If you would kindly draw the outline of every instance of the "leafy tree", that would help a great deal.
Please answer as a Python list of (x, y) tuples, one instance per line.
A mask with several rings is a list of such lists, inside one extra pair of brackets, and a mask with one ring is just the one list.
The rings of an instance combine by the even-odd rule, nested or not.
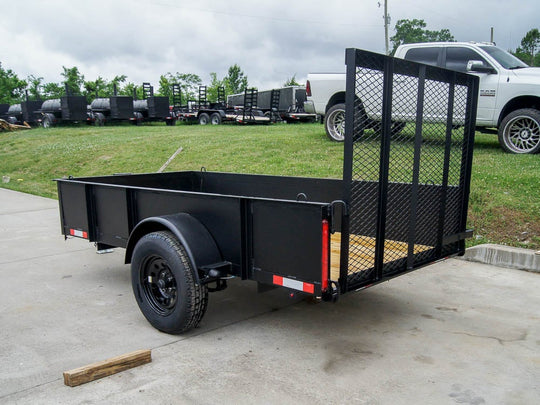
[(285, 83), (283, 83), (283, 87), (294, 86), (298, 86), (301, 84), (297, 82), (296, 78), (296, 74), (294, 74), (291, 78), (287, 79)]
[(415, 19), (411, 20), (405, 19), (397, 20), (395, 27), (395, 35), (390, 38), (393, 45), (392, 55), (396, 51), (397, 47), (402, 44), (424, 42), (429, 42), (444, 41), (451, 42), (456, 41), (448, 29), (444, 29), (437, 31), (433, 31), (425, 29), (427, 25), (424, 20)]
[(63, 66), (63, 71), (61, 74), (64, 78), (63, 84), (68, 87), (71, 94), (74, 95), (81, 95), (82, 93), (81, 88), (84, 84), (84, 76), (79, 71), (77, 67), (67, 68)]
[(540, 56), (537, 51), (540, 49), (540, 32), (536, 27), (527, 32), (525, 36), (521, 41), (521, 46), (517, 48), (514, 54), (516, 56), (531, 66), (540, 66)]
[(92, 101), (96, 98), (107, 97), (111, 94), (108, 94), (108, 82), (104, 79), (99, 76), (95, 81), (85, 81), (83, 86), (85, 90), (84, 94), (87, 98), (88, 102)]
[(229, 67), (227, 76), (223, 80), (226, 90), (226, 94), (235, 94), (243, 92), (248, 86), (248, 78), (237, 64), (235, 64)]
[(182, 100), (186, 102), (189, 100), (193, 100), (198, 98), (198, 87), (203, 83), (199, 75), (188, 73), (180, 73), (178, 72), (174, 75), (169, 72), (166, 74), (160, 76), (160, 86), (158, 90), (158, 94), (169, 97), (172, 103), (172, 85), (176, 84), (180, 85)]
[(136, 95), (136, 99), (143, 99), (143, 95), (142, 86), (137, 86), (133, 83), (132, 82), (128, 82), (125, 86), (121, 88), (121, 90), (117, 93), (120, 95), (132, 96)]
[(62, 97), (65, 93), (64, 87), (60, 84), (51, 82), (52, 83), (46, 83), (42, 86), (43, 96), (44, 99), (49, 99), (58, 98)]
[(125, 75), (116, 75), (111, 81), (107, 83), (107, 91), (108, 95), (114, 95), (114, 89), (116, 85), (117, 94), (120, 94), (121, 90), (121, 84), (125, 82), (127, 80), (127, 76)]
[(30, 75), (27, 77), (28, 89), (29, 97), (34, 99), (39, 101), (42, 97), (43, 85), (43, 77), (35, 77), (34, 75)]
[(211, 71), (210, 76), (211, 80), (211, 84), (207, 87), (207, 93), (208, 101), (211, 102), (217, 102), (218, 100), (218, 88), (223, 87), (225, 87), (224, 80), (219, 80), (216, 73)]
[(27, 85), (27, 82), (18, 78), (18, 76), (10, 69), (5, 70), (2, 66), (0, 61), (0, 103), (14, 104), (22, 100), (24, 95), (24, 91)]

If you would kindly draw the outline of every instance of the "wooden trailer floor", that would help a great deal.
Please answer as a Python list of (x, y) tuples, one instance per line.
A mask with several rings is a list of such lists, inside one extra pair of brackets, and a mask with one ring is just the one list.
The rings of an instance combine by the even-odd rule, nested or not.
[[(375, 238), (359, 235), (351, 235), (349, 250), (349, 263), (354, 262), (356, 271), (368, 270), (374, 267), (375, 247)], [(385, 240), (384, 259), (384, 263), (388, 263), (399, 259), (406, 258), (408, 254), (408, 244), (405, 242), (390, 240)], [(331, 280), (339, 280), (341, 242), (341, 233), (337, 232), (331, 235)], [(432, 249), (434, 248), (429, 246), (416, 244), (414, 247), (414, 254)]]

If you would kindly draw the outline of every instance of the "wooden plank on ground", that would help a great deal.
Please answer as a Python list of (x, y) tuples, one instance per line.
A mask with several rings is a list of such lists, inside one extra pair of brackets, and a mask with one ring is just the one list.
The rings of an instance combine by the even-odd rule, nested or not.
[(67, 371), (63, 373), (65, 385), (73, 387), (108, 376), (151, 362), (151, 350), (140, 350), (114, 357), (104, 361), (98, 362), (82, 367)]

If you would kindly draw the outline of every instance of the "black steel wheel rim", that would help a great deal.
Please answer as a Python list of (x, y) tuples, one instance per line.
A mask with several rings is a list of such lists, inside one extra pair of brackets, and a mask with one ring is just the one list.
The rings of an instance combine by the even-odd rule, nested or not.
[(143, 263), (143, 268), (141, 272), (141, 283), (144, 296), (152, 309), (163, 317), (169, 314), (175, 309), (178, 298), (178, 292), (176, 280), (166, 260), (158, 256), (152, 256)]

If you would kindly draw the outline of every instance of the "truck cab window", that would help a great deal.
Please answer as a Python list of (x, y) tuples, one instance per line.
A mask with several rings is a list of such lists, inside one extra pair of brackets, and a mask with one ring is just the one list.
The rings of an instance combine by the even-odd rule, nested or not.
[(464, 72), (468, 71), (467, 70), (467, 63), (472, 60), (481, 61), (486, 67), (489, 66), (488, 62), (479, 54), (475, 51), (471, 49), (462, 47), (449, 47), (446, 51), (446, 63), (445, 67), (448, 69)]
[(440, 48), (436, 47), (421, 47), (417, 48), (414, 48), (407, 51), (405, 55), (405, 59), (417, 62), (436, 66), (439, 54)]

